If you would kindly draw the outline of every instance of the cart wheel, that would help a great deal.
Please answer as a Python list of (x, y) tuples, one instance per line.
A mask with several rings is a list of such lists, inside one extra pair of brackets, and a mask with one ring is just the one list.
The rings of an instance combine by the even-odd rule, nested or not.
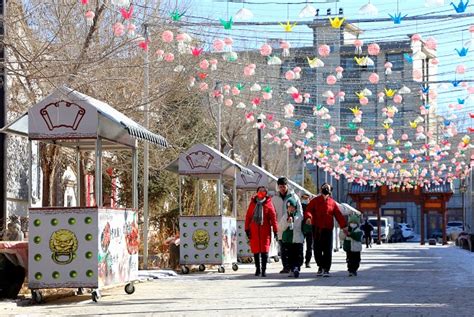
[(240, 268), (239, 267), (237, 263), (233, 263), (232, 266), (233, 271), (236, 271)]
[(189, 267), (185, 266), (182, 266), (181, 269), (182, 274), (188, 274), (190, 270), (189, 271)]
[(99, 292), (98, 290), (94, 290), (93, 292), (92, 290), (91, 297), (92, 301), (97, 302), (98, 302), (98, 301), (100, 298), (101, 297)]
[(279, 256), (274, 256), (273, 259), (275, 262), (279, 262), (280, 260)]
[(201, 272), (205, 271), (206, 268), (204, 264), (200, 264), (202, 265), (199, 265), (199, 271)]
[(32, 296), (32, 299), (35, 303), (40, 304), (43, 300), (43, 296), (41, 292), (42, 291), (36, 290), (32, 290), (31, 292)]
[(131, 283), (127, 283), (129, 284), (126, 284), (124, 289), (126, 293), (127, 294), (131, 295), (132, 294), (135, 292), (135, 286)]
[(76, 294), (79, 295), (83, 295), (84, 293), (84, 288), (78, 288)]
[(221, 273), (225, 273), (225, 269), (224, 266), (220, 266), (218, 269), (218, 272)]

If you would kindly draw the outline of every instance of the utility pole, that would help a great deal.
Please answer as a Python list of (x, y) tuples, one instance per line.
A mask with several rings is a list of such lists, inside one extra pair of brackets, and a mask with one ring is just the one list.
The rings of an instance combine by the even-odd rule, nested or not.
[[(0, 225), (1, 230), (6, 224), (7, 209), (6, 196), (6, 136), (4, 133), (0, 133), (0, 161), (2, 165), (0, 173), (0, 219), (4, 221)], [(0, 48), (0, 59), (4, 62), (0, 64), (0, 128), (5, 126), (7, 107), (6, 96), (7, 82), (6, 84), (5, 61), (6, 56), (3, 44)], [(5, 28), (4, 21), (6, 4), (6, 0), (0, 0), (0, 37), (3, 41), (5, 34)]]
[[(144, 198), (143, 211), (144, 217), (143, 236), (144, 248), (143, 261), (144, 269), (148, 269), (148, 236), (149, 214), (148, 194), (149, 184), (149, 142), (144, 142), (144, 176), (143, 184)], [(149, 53), (148, 49), (145, 50), (144, 71), (144, 90), (143, 94), (144, 104), (144, 125), (147, 130), (149, 127)], [(144, 33), (145, 41), (147, 41), (149, 37), (148, 30), (148, 25), (144, 23)]]

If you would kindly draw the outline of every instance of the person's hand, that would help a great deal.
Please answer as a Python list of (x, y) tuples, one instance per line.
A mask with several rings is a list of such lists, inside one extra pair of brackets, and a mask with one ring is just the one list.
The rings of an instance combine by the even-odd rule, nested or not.
[(346, 236), (350, 235), (349, 234), (348, 228), (346, 227), (342, 229), (344, 230), (343, 231)]
[(310, 218), (309, 217), (306, 221), (306, 224), (311, 225), (312, 223)]
[(293, 217), (289, 217), (287, 221), (289, 222), (287, 223), (293, 223)]

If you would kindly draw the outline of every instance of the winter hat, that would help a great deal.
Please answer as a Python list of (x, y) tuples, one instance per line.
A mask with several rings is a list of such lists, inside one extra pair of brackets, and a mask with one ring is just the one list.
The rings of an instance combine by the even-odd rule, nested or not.
[(287, 201), (287, 205), (291, 205), (292, 206), (297, 207), (297, 203), (296, 199), (292, 198), (289, 198)]
[(360, 217), (356, 215), (352, 215), (350, 216), (349, 217), (349, 221), (347, 222), (352, 223), (360, 224)]
[(278, 185), (287, 185), (288, 183), (288, 179), (285, 177), (280, 177), (279, 179), (278, 177), (277, 184)]

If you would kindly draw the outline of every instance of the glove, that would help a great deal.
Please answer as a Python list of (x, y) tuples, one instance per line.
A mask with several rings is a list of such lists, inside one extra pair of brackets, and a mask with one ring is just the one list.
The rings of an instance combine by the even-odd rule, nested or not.
[(248, 229), (246, 232), (245, 230), (247, 238), (250, 240), (251, 237), (250, 232)]

